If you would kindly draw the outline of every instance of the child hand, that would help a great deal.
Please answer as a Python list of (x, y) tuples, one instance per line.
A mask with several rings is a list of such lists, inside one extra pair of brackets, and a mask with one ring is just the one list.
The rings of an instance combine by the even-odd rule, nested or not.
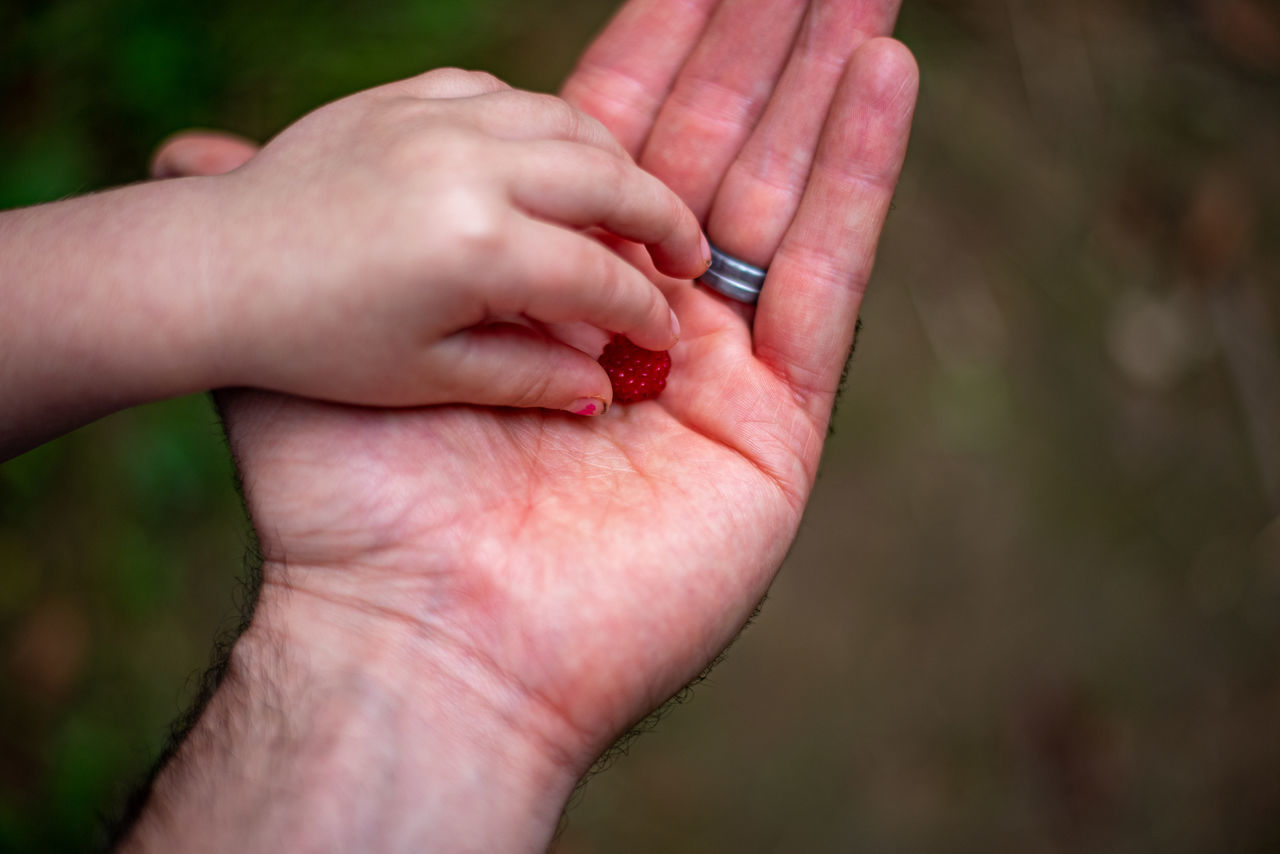
[(556, 98), (514, 90), (485, 74), (444, 69), (354, 95), (323, 107), (289, 127), (238, 170), (205, 181), (215, 185), (215, 286), (227, 384), (248, 385), (350, 403), (397, 406), (455, 402), (569, 409), (590, 414), (602, 411), (611, 396), (609, 380), (594, 358), (537, 330), (541, 323), (581, 322), (626, 335), (645, 348), (666, 349), (679, 335), (665, 297), (647, 276), (583, 231), (594, 227), (647, 246), (658, 270), (674, 277), (693, 278), (705, 271), (708, 258), (697, 220), (673, 192), (637, 166), (600, 123)]

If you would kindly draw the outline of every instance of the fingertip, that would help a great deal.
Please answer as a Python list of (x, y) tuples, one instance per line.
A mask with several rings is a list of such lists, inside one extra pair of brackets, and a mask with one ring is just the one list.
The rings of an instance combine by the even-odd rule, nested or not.
[(661, 244), (648, 247), (655, 269), (667, 276), (680, 279), (695, 279), (704, 274), (711, 264), (710, 246), (705, 235), (700, 231), (697, 245), (688, 244), (675, 251)]
[(637, 286), (636, 297), (643, 296), (646, 303), (643, 312), (627, 317), (624, 322), (614, 326), (603, 326), (608, 330), (623, 334), (639, 347), (656, 351), (668, 350), (678, 342), (681, 331), (679, 321), (665, 294), (647, 275), (623, 263), (622, 272), (630, 278), (634, 277)]
[(904, 43), (889, 37), (882, 37), (868, 40), (856, 53), (856, 71), (867, 98), (873, 103), (883, 108), (891, 108), (895, 102), (904, 102), (908, 112), (914, 104), (919, 82), (919, 69), (913, 53)]
[(605, 414), (612, 400), (612, 386), (607, 372), (592, 355), (522, 324), (494, 323), (459, 333), (435, 345), (434, 364), (448, 367), (449, 384), (434, 402), (462, 402), (475, 404), (562, 411), (586, 417)]
[(513, 87), (489, 72), (466, 69), (460, 67), (448, 66), (433, 69), (407, 78), (383, 85), (380, 90), (425, 99), (439, 99), (472, 97), (508, 91)]
[(677, 344), (680, 338), (681, 331), (679, 322), (673, 310), (668, 308), (668, 316), (665, 322), (660, 321), (633, 328), (617, 330), (628, 337), (633, 343), (642, 348), (657, 351), (669, 350)]
[(661, 272), (674, 278), (693, 279), (704, 274), (711, 264), (711, 252), (710, 243), (696, 216), (683, 200), (656, 179), (652, 179), (656, 188), (664, 197), (668, 206), (664, 214), (666, 225), (666, 234), (660, 241), (649, 246), (649, 252), (656, 268)]
[(579, 398), (568, 405), (563, 409), (572, 414), (587, 417), (602, 415), (609, 409), (609, 402), (601, 397), (589, 397), (587, 398)]

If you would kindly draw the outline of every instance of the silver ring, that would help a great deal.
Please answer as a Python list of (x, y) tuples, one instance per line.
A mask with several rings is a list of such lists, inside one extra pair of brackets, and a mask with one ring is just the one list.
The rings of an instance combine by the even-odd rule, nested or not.
[(710, 244), (712, 262), (710, 268), (697, 280), (703, 285), (730, 299), (749, 304), (755, 304), (759, 298), (768, 270), (747, 263), (724, 253), (715, 246)]

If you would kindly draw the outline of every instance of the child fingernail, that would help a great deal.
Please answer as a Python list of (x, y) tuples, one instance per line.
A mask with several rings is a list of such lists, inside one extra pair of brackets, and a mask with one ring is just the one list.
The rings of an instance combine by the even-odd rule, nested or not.
[(705, 268), (710, 268), (712, 261), (712, 257), (709, 242), (704, 232), (701, 236), (701, 251), (703, 264)]
[(681, 333), (681, 328), (677, 317), (673, 309), (670, 313), (670, 320), (672, 332), (675, 338), (678, 340)]
[(584, 398), (575, 401), (564, 409), (574, 415), (589, 416), (601, 415), (607, 409), (607, 405), (602, 399), (596, 398)]

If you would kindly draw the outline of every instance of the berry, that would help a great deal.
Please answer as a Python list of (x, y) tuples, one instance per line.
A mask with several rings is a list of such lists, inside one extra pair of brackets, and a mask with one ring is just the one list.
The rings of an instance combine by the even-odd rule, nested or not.
[(610, 377), (615, 402), (628, 403), (655, 398), (664, 389), (671, 364), (669, 353), (665, 351), (654, 351), (640, 348), (621, 334), (614, 334), (598, 360)]

